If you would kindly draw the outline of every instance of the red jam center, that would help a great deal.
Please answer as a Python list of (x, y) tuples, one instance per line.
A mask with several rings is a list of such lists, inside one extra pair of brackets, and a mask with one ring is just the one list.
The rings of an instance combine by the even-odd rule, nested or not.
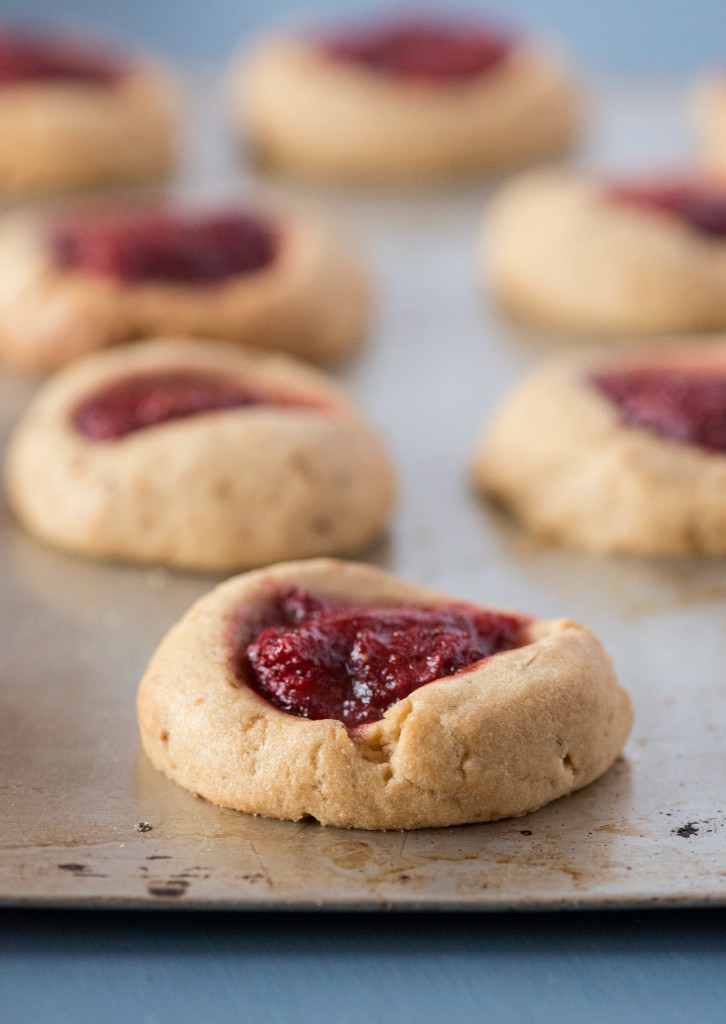
[(206, 412), (266, 404), (304, 406), (305, 402), (243, 389), (220, 376), (191, 370), (157, 371), (120, 380), (85, 399), (76, 409), (73, 415), (74, 426), (87, 437), (98, 441), (115, 440), (136, 431)]
[(155, 212), (139, 215), (80, 221), (55, 228), (49, 240), (55, 262), (62, 270), (78, 270), (131, 283), (153, 280), (166, 282), (212, 284), (233, 276), (254, 272), (268, 266), (275, 258), (277, 246), (276, 232), (270, 223), (249, 214), (235, 212), (193, 217)]
[(450, 25), (411, 21), (392, 23), (333, 36), (323, 41), (323, 49), (330, 57), (359, 64), (388, 76), (404, 79), (435, 82), (470, 78), (492, 70), (508, 56), (513, 46), (512, 40), (504, 34), (471, 25)]
[(248, 617), (232, 625), (230, 636), (230, 658), (237, 678), (284, 712), (311, 719), (338, 719), (351, 729), (381, 719), (388, 708), (424, 684), (452, 675), (484, 659), (527, 643), (526, 633), (527, 619), (484, 610), (465, 604), (447, 604), (436, 607), (357, 607), (319, 598), (303, 589), (292, 588), (276, 592), (264, 605), (252, 625)]
[(706, 234), (719, 236), (726, 235), (726, 188), (700, 183), (678, 182), (652, 185), (618, 185), (607, 189), (607, 196), (614, 201), (680, 217), (695, 229)]
[(115, 55), (93, 52), (85, 46), (71, 42), (63, 38), (41, 37), (0, 28), (0, 86), (47, 80), (66, 80), (107, 87), (114, 84), (128, 72), (128, 67)]
[(698, 446), (709, 451), (726, 453), (726, 371), (701, 372), (670, 368), (640, 368), (603, 373), (593, 376), (592, 382), (598, 390), (617, 406), (623, 419), (630, 425), (645, 428), (669, 440)]

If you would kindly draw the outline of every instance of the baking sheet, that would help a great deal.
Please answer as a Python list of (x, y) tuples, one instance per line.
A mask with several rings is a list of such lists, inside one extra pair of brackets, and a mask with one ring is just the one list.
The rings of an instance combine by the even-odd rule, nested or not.
[[(389, 536), (362, 556), (416, 582), (462, 597), (544, 616), (568, 615), (589, 624), (603, 640), (634, 699), (637, 725), (622, 758), (601, 781), (534, 814), (513, 821), (406, 833), (366, 833), (259, 819), (208, 805), (155, 772), (140, 751), (133, 702), (138, 681), (162, 634), (217, 578), (84, 561), (50, 550), (21, 533), (4, 503), (0, 507), (0, 813), (0, 903), (118, 907), (506, 909), (691, 905), (726, 902), (726, 747), (724, 743), (726, 580), (723, 561), (604, 559), (534, 543), (468, 492), (465, 469), (480, 425), (508, 385), (562, 340), (516, 329), (502, 321), (476, 287), (472, 247), (486, 192), (483, 186), (377, 193), (267, 184), (278, 197), (306, 203), (342, 223), (368, 258), (377, 288), (376, 316), (365, 353), (340, 377), (388, 437), (402, 477), (401, 504)], [(602, 86), (592, 105), (599, 132), (585, 158), (610, 167), (652, 166), (687, 155), (687, 134), (679, 125), (683, 91), (673, 84)], [(176, 191), (208, 197), (235, 195), (249, 179), (237, 171), (209, 88), (194, 90), (188, 158)], [(36, 384), (7, 373), (0, 375), (0, 428), (4, 438)]]

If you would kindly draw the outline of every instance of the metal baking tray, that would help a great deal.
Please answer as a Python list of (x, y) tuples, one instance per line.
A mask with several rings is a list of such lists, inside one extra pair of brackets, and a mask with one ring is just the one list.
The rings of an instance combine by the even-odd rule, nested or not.
[[(342, 223), (368, 258), (377, 291), (375, 320), (362, 358), (338, 375), (389, 438), (403, 481), (400, 507), (388, 538), (361, 556), (410, 579), (465, 598), (545, 616), (568, 615), (589, 624), (603, 640), (634, 699), (637, 723), (622, 760), (590, 787), (522, 819), (438, 830), (375, 834), (260, 819), (210, 806), (156, 773), (140, 751), (133, 705), (137, 683), (162, 634), (217, 579), (144, 568), (101, 564), (60, 554), (23, 535), (4, 503), (0, 508), (1, 592), (0, 723), (0, 903), (22, 905), (260, 909), (515, 909), (694, 905), (726, 902), (726, 681), (726, 579), (723, 562), (599, 558), (535, 543), (469, 492), (466, 467), (479, 426), (510, 383), (563, 340), (517, 329), (502, 321), (477, 286), (473, 257), (475, 235), (487, 194), (484, 186), (370, 192), (270, 184), (273, 194), (309, 205)], [(683, 93), (675, 85), (630, 85), (602, 87), (593, 98), (594, 138), (584, 158), (604, 166), (641, 167), (687, 156), (687, 135), (678, 125)], [(210, 89), (195, 89), (188, 158), (177, 192), (221, 198), (239, 193), (252, 176), (236, 168)], [(0, 428), (4, 439), (36, 383), (7, 373), (0, 375)]]

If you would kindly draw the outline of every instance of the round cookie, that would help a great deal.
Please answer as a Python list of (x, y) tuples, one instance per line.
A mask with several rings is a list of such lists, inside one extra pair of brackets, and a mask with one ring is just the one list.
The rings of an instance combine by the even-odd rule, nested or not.
[(480, 257), (482, 278), (489, 281), (494, 296), (510, 311), (534, 323), (565, 330), (618, 335), (726, 328), (726, 184), (699, 178), (611, 184), (562, 174), (540, 172), (524, 176), (504, 187), (486, 215)]
[(165, 176), (171, 168), (175, 147), (175, 103), (167, 75), (150, 62), (99, 47), (87, 39), (76, 40), (65, 36), (35, 35), (0, 26), (0, 199), (17, 199), (45, 192), (112, 183), (130, 183)]
[(89, 356), (56, 376), (40, 390), (11, 439), (7, 453), (6, 488), (11, 505), (28, 531), (56, 546), (87, 555), (214, 571), (261, 565), (285, 558), (356, 551), (383, 530), (393, 504), (394, 476), (381, 441), (337, 387), (320, 374), (289, 359), (209, 342), (162, 340)]
[(694, 112), (697, 130), (700, 137), (703, 164), (711, 171), (721, 175), (726, 174), (726, 73), (711, 75), (701, 83), (696, 92), (694, 103)]
[(726, 342), (706, 345), (690, 341), (677, 346), (610, 356), (602, 354), (553, 359), (526, 379), (505, 400), (481, 438), (473, 462), (473, 476), (477, 488), (504, 504), (528, 530), (558, 542), (594, 551), (646, 555), (726, 555)]
[(270, 38), (239, 61), (232, 82), (233, 113), (241, 135), (250, 138), (255, 154), (266, 164), (299, 175), (322, 179), (387, 181), (447, 178), (483, 173), (494, 174), (511, 167), (559, 156), (571, 147), (580, 119), (576, 89), (562, 60), (545, 47), (478, 23), (435, 22), (398, 20), (333, 35)]
[(360, 268), (346, 249), (322, 224), (291, 212), (274, 214), (235, 208), (202, 211), (132, 208), (123, 213), (80, 212), (55, 217), (21, 214), (8, 215), (0, 223), (0, 357), (23, 370), (54, 370), (89, 351), (145, 337), (175, 335), (223, 339), (289, 353), (316, 361), (332, 361), (349, 355), (360, 345), (368, 310), (368, 287)]
[[(590, 630), (568, 620), (536, 620), (456, 602), (430, 590), (411, 586), (375, 568), (326, 560), (279, 565), (229, 580), (201, 599), (164, 638), (140, 685), (138, 708), (143, 747), (154, 765), (182, 786), (216, 804), (266, 816), (296, 820), (309, 816), (326, 825), (372, 829), (406, 829), (449, 825), (523, 815), (600, 777), (619, 754), (633, 721), (629, 698), (616, 679), (609, 659)], [(260, 665), (305, 670), (311, 635), (322, 667), (308, 681), (319, 687), (332, 662), (351, 677), (345, 681), (351, 692), (373, 694), (409, 661), (412, 646), (423, 659), (451, 639), (434, 625), (441, 615), (449, 626), (461, 616), (463, 633), (470, 637), (473, 619), (484, 633), (504, 623), (497, 641), (445, 673), (388, 702), (386, 710), (361, 724), (285, 711), (270, 700), (261, 684)], [(363, 655), (374, 657), (376, 670), (362, 685)], [(389, 619), (408, 621), (407, 629), (385, 630)], [(335, 638), (352, 621), (343, 644)]]

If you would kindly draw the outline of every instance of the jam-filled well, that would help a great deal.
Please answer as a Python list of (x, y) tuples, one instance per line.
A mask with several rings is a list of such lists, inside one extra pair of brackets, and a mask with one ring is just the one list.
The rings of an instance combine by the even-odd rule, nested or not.
[(59, 269), (67, 271), (79, 270), (131, 284), (152, 281), (186, 284), (213, 284), (234, 276), (258, 271), (272, 263), (277, 251), (278, 241), (276, 228), (267, 219), (242, 211), (234, 211), (189, 215), (167, 211), (148, 211), (97, 218), (83, 218), (57, 226), (50, 232), (49, 243), (54, 260)]
[(711, 452), (726, 453), (726, 369), (697, 370), (672, 367), (655, 367), (651, 366), (616, 370), (598, 373), (590, 379), (598, 391), (616, 405), (623, 420), (630, 425), (647, 429), (668, 440), (697, 446)]
[(239, 620), (232, 620), (229, 637), (229, 656), (236, 679), (285, 712), (310, 719), (338, 719), (351, 729), (381, 719), (388, 708), (425, 684), (450, 676), (482, 660), (527, 643), (528, 619), (457, 603), (428, 606), (373, 607), (349, 605), (313, 595), (309, 590), (293, 587), (276, 590), (262, 602), (255, 617), (246, 610)]
[(128, 70), (126, 63), (114, 54), (92, 51), (89, 45), (63, 37), (41, 36), (0, 26), (0, 86), (57, 80), (106, 87), (114, 85)]
[(606, 191), (607, 197), (613, 201), (679, 217), (694, 229), (706, 235), (719, 236), (726, 235), (726, 186), (700, 181), (670, 181), (672, 182), (623, 184), (610, 186)]
[(274, 395), (250, 388), (245, 388), (219, 374), (183, 368), (158, 370), (124, 377), (100, 388), (81, 402), (74, 411), (73, 422), (77, 430), (89, 439), (101, 441), (115, 440), (137, 431), (207, 412), (259, 405), (309, 406), (314, 403), (286, 395)]
[(473, 24), (451, 24), (411, 20), (400, 20), (365, 29), (351, 30), (324, 39), (322, 46), (328, 56), (363, 66), (390, 78), (426, 82), (438, 82), (464, 80), (493, 70), (508, 56), (513, 46), (512, 39), (503, 33)]

